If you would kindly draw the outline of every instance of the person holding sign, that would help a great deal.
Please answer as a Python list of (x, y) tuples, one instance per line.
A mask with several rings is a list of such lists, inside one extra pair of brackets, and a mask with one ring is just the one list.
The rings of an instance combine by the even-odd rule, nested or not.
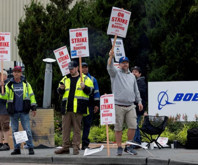
[(84, 149), (88, 148), (90, 142), (88, 138), (91, 126), (93, 116), (93, 112), (94, 113), (98, 112), (100, 103), (100, 98), (99, 87), (97, 81), (94, 77), (89, 74), (88, 64), (85, 62), (83, 62), (82, 65), (82, 73), (88, 76), (92, 81), (94, 85), (94, 93), (90, 96), (89, 103), (89, 115), (83, 117), (83, 128), (82, 145), (82, 150), (86, 150)]
[(62, 103), (61, 107), (62, 119), (62, 124), (63, 144), (63, 148), (60, 149), (55, 151), (55, 154), (69, 154), (70, 140), (70, 134), (72, 127), (73, 129), (73, 139), (72, 143), (73, 147), (73, 155), (78, 155), (79, 153), (79, 149), (81, 138), (81, 123), (83, 116), (83, 114), (88, 114), (89, 95), (91, 95), (93, 91), (93, 84), (90, 78), (87, 76), (83, 74), (82, 77), (82, 82), (80, 76), (80, 75), (78, 71), (78, 65), (76, 61), (71, 61), (69, 64), (69, 68), (71, 76), (66, 76), (68, 77), (63, 80), (65, 81), (61, 81), (58, 89), (58, 93), (63, 96), (62, 97)]
[(33, 148), (34, 148), (32, 140), (32, 135), (30, 126), (30, 122), (29, 113), (31, 109), (32, 111), (33, 118), (36, 114), (36, 102), (34, 94), (31, 86), (22, 76), (22, 68), (19, 66), (15, 66), (13, 70), (13, 76), (14, 76), (6, 85), (7, 104), (8, 112), (10, 115), (11, 120), (12, 136), (13, 134), (14, 151), (10, 154), (13, 155), (17, 155), (21, 154), (20, 146), (20, 142), (19, 144), (17, 144), (13, 133), (18, 132), (19, 120), (20, 119), (23, 129), (27, 132), (28, 140), (26, 143), (28, 147), (29, 151), (29, 155), (34, 155), (34, 151)]
[[(6, 103), (7, 97), (5, 93), (3, 94), (2, 95), (2, 91), (1, 91), (0, 98), (0, 151), (5, 151), (10, 150), (9, 143), (8, 145), (9, 135), (9, 131), (10, 127), (9, 126), (10, 122), (10, 118), (6, 108)], [(7, 72), (5, 71), (3, 71), (3, 75), (0, 71), (0, 79), (1, 81), (1, 76), (3, 76), (3, 78), (4, 82), (0, 82), (0, 86), (4, 86), (5, 83), (6, 85), (7, 79)], [(0, 89), (1, 90), (1, 88)]]
[[(116, 138), (116, 142), (118, 147), (117, 151), (117, 155), (120, 156), (122, 155), (123, 149), (121, 144), (122, 140), (122, 135), (123, 123), (125, 120), (128, 127), (128, 131), (127, 135), (128, 137), (128, 141), (129, 141), (133, 140), (137, 126), (136, 116), (136, 112), (134, 103), (138, 101), (139, 110), (143, 110), (143, 106), (141, 102), (141, 99), (136, 80), (135, 76), (129, 71), (129, 59), (126, 57), (121, 57), (119, 61), (119, 65), (120, 67), (119, 69), (115, 67), (114, 66), (114, 58), (113, 60), (114, 54), (113, 49), (109, 52), (109, 57), (107, 66), (107, 70), (109, 74), (111, 79), (111, 83), (112, 91), (114, 95), (115, 99), (115, 106), (116, 120), (115, 129), (114, 127)], [(131, 154), (136, 155), (137, 155), (137, 153), (133, 148), (133, 146), (128, 144), (127, 146), (126, 144), (124, 151)]]

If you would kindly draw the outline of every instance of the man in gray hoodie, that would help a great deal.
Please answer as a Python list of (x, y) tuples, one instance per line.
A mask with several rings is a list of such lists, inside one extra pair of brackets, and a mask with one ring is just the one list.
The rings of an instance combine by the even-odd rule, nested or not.
[[(141, 102), (141, 99), (136, 80), (135, 76), (129, 71), (129, 59), (126, 57), (121, 57), (119, 61), (119, 67), (121, 68), (117, 69), (114, 65), (114, 52), (110, 50), (107, 68), (108, 73), (109, 73), (111, 81), (111, 86), (113, 94), (114, 94), (115, 102), (116, 123), (114, 128), (116, 137), (116, 142), (118, 147), (117, 152), (117, 156), (121, 156), (123, 151), (122, 144), (122, 134), (123, 124), (125, 120), (128, 127), (127, 137), (128, 135), (128, 141), (132, 141), (135, 134), (135, 131), (137, 127), (136, 115), (136, 111), (134, 103), (137, 102), (138, 104), (139, 110), (143, 110), (143, 106)], [(137, 152), (133, 149), (132, 145), (126, 145), (124, 151), (133, 155), (137, 155)]]

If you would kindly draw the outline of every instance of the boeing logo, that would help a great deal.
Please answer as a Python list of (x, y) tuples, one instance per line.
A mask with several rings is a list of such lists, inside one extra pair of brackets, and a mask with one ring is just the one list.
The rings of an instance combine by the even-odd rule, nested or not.
[(165, 105), (170, 104), (175, 104), (168, 101), (169, 99), (167, 92), (168, 91), (161, 91), (158, 95), (158, 110), (161, 110)]
[(172, 103), (175, 102), (181, 102), (179, 101), (187, 102), (191, 101), (193, 102), (198, 101), (198, 93), (176, 93), (176, 94), (172, 102), (169, 102), (169, 97), (167, 93), (167, 91), (161, 91), (158, 95), (158, 110), (160, 110), (165, 106), (169, 104), (174, 104), (176, 103)]

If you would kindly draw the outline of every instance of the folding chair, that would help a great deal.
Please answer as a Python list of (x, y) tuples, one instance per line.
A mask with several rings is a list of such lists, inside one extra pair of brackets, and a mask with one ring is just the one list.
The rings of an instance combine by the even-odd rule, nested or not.
[[(147, 115), (149, 116), (145, 116), (144, 119), (142, 127), (140, 129), (143, 134), (143, 136), (147, 138), (149, 140), (148, 147), (150, 146), (150, 143), (154, 142), (158, 147), (160, 149), (164, 147), (159, 143), (157, 141), (163, 131), (164, 131), (167, 124), (168, 118), (167, 116), (153, 116)], [(157, 137), (155, 138), (152, 137), (152, 135), (157, 135)]]

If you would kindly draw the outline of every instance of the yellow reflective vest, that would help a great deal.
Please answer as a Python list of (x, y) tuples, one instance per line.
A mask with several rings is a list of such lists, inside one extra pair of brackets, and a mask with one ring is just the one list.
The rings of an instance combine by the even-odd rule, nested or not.
[[(28, 113), (29, 113), (30, 109), (35, 110), (36, 110), (36, 105), (37, 105), (36, 103), (35, 96), (32, 89), (31, 85), (26, 81), (22, 80), (23, 86), (23, 112)], [(13, 82), (11, 81), (7, 83), (5, 87), (6, 88), (7, 104), (7, 109), (9, 114), (13, 114), (14, 112), (14, 99)]]
[[(80, 85), (81, 81), (81, 80), (80, 76), (78, 80), (77, 80), (75, 92), (74, 96), (73, 105), (73, 111), (74, 113), (89, 114), (88, 107), (89, 99), (89, 95), (91, 95), (93, 91), (94, 88), (93, 83), (89, 77), (83, 74), (82, 75), (82, 79), (86, 86), (90, 88), (90, 92), (91, 93), (87, 94), (82, 90)], [(65, 91), (63, 95), (62, 100), (61, 110), (62, 114), (65, 114), (67, 111), (67, 103), (69, 95), (70, 89), (70, 82), (71, 84), (70, 78), (68, 78), (65, 76), (60, 82), (64, 83), (65, 87)]]

